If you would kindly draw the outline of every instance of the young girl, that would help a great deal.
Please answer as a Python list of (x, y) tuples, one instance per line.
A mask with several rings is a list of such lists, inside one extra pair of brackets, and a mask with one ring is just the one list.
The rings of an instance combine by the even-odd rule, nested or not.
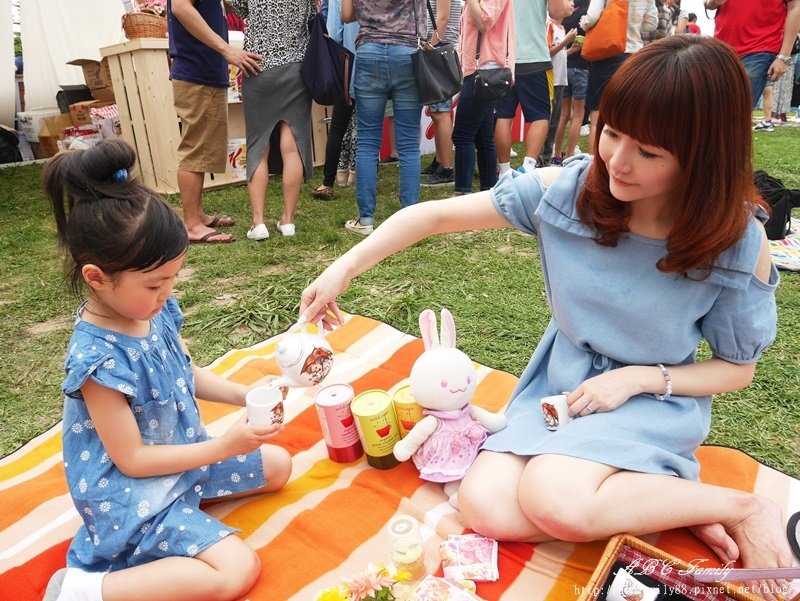
[(69, 252), (71, 289), (79, 294), (85, 284), (88, 299), (79, 306), (65, 364), (63, 442), (65, 471), (72, 501), (84, 522), (69, 548), (66, 568), (52, 578), (45, 598), (61, 601), (103, 601), (146, 599), (185, 599), (188, 590), (197, 599), (236, 599), (248, 592), (259, 574), (259, 557), (230, 528), (199, 509), (200, 500), (277, 490), (287, 482), (291, 469), (290, 455), (281, 447), (261, 445), (281, 432), (282, 426), (250, 427), (243, 416), (219, 438), (209, 437), (200, 419), (196, 398), (243, 406), (247, 388), (194, 365), (179, 334), (183, 317), (172, 294), (174, 281), (184, 261), (189, 238), (179, 217), (160, 196), (128, 177), (136, 159), (133, 150), (121, 141), (106, 141), (93, 148), (60, 153), (46, 165), (42, 180), (54, 210), (60, 243)]
[[(369, 238), (335, 261), (302, 293), (301, 312), (311, 321), (325, 316), (330, 327), (341, 320), (335, 300), (353, 277), (395, 252), (432, 234), (513, 226), (537, 236), (552, 318), (507, 408), (508, 427), (488, 438), (459, 490), (459, 506), (469, 527), (498, 539), (590, 541), (625, 532), (637, 535), (688, 526), (726, 562), (739, 558), (746, 567), (770, 567), (792, 565), (779, 507), (763, 497), (699, 482), (695, 451), (709, 432), (712, 395), (740, 389), (750, 384), (758, 357), (773, 340), (776, 329), (775, 288), (778, 282), (761, 220), (766, 216), (752, 183), (749, 86), (746, 71), (728, 46), (716, 40), (697, 36), (672, 36), (634, 53), (609, 82), (601, 103), (596, 139), (598, 156), (578, 155), (563, 167), (503, 176), (493, 191), (423, 204), (399, 212)], [(555, 433), (547, 430), (539, 407), (541, 398), (567, 391), (573, 421)], [(706, 338), (714, 356), (700, 361), (696, 357), (697, 344)]]

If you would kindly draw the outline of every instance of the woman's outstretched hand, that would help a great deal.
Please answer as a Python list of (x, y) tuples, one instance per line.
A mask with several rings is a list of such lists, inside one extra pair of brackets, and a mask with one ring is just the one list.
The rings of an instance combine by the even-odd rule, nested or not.
[(569, 413), (572, 417), (585, 416), (595, 413), (612, 411), (640, 392), (639, 381), (634, 365), (607, 371), (584, 381), (574, 390), (567, 394), (567, 402), (569, 406)]
[(346, 274), (345, 269), (334, 263), (319, 275), (301, 294), (300, 315), (306, 318), (306, 322), (315, 323), (321, 321), (325, 329), (330, 330), (343, 323), (343, 316), (336, 302), (336, 298), (345, 290), (349, 283), (350, 279)]

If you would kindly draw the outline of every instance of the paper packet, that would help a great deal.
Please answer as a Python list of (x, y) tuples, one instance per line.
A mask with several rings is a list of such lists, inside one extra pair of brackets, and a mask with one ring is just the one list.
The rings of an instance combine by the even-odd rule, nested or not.
[(497, 554), (498, 550), (497, 541), (477, 534), (466, 534), (462, 535), (450, 535), (447, 541), (440, 543), (440, 553), (444, 577), (450, 580), (496, 581), (499, 577), (497, 562)]

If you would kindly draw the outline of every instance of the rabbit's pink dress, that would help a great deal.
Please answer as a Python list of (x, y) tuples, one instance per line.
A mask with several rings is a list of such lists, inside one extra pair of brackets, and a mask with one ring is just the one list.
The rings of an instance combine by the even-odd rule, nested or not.
[(487, 437), (488, 432), (481, 423), (473, 419), (469, 413), (470, 405), (466, 405), (459, 411), (446, 411), (424, 410), (423, 414), (435, 416), (438, 421), (437, 428), (413, 455), (412, 459), (419, 472), (422, 479), (434, 482), (449, 482), (461, 479), (476, 457), (479, 447)]

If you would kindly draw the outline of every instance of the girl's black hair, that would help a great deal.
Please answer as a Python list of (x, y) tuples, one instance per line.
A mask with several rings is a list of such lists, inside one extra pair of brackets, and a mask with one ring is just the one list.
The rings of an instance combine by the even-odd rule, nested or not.
[(188, 235), (180, 217), (157, 193), (135, 180), (130, 175), (136, 159), (134, 150), (122, 140), (106, 140), (89, 149), (62, 152), (49, 161), (43, 170), (43, 189), (51, 201), (57, 227), (59, 245), (69, 251), (67, 280), (72, 291), (80, 297), (83, 281), (81, 270), (85, 264), (94, 264), (112, 278), (127, 270), (149, 271), (184, 254), (189, 244)]

